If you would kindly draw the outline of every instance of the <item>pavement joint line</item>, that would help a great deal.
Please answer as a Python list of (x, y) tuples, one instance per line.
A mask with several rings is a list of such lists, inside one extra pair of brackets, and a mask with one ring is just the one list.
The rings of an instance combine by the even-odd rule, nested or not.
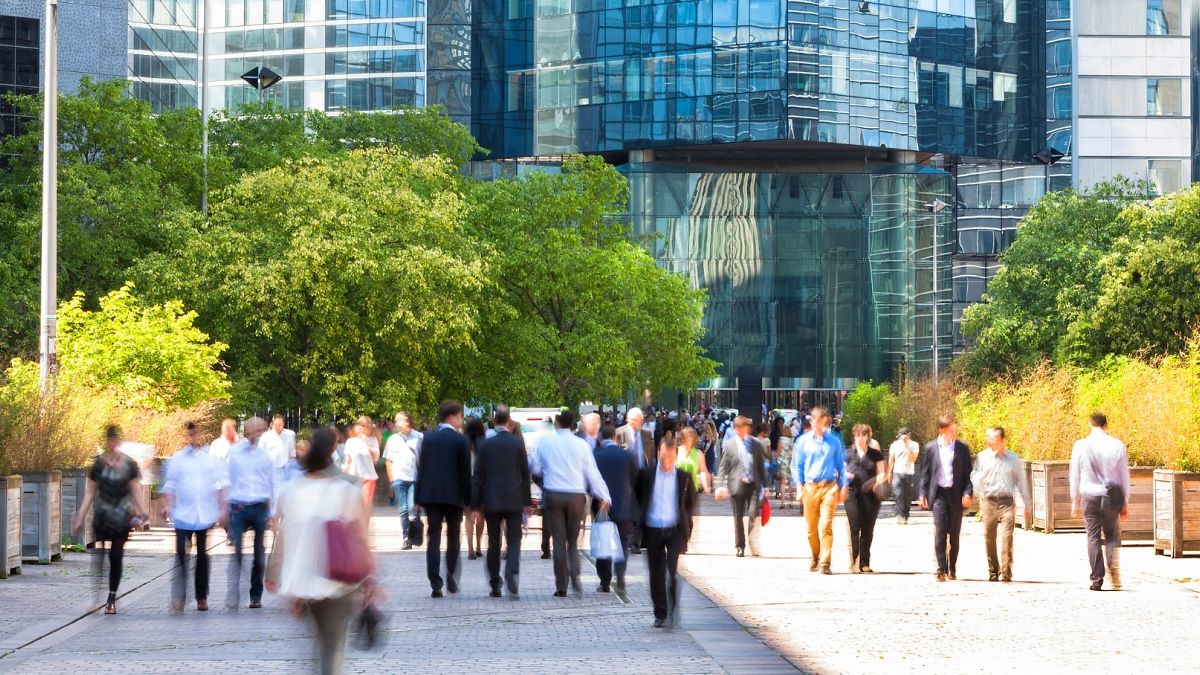
[[(0, 655), (0, 660), (6, 659), (35, 644), (70, 627), (103, 609), (106, 605), (102, 604), (86, 612), (39, 636), (34, 638), (23, 644), (13, 648)], [(170, 565), (167, 569), (118, 595), (118, 599), (122, 600), (176, 570), (180, 566), (172, 554)], [(88, 555), (106, 555), (103, 549), (89, 549)], [(215, 543), (207, 548), (209, 553), (221, 543)], [(102, 551), (98, 553), (94, 551)]]

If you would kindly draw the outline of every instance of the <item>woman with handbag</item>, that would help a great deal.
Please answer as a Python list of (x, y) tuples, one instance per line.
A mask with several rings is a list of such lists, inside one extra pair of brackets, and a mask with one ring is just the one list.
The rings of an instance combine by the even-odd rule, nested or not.
[(336, 435), (328, 429), (320, 429), (313, 433), (309, 450), (303, 461), (304, 474), (286, 485), (277, 510), (279, 525), (271, 558), (268, 563), (267, 588), (288, 598), (291, 611), (296, 617), (311, 616), (315, 630), (320, 674), (329, 675), (340, 672), (347, 632), (359, 591), (364, 591), (366, 608), (370, 612), (375, 564), (367, 539), (367, 522), (362, 490), (332, 467), (332, 456), (337, 443)]
[[(94, 505), (95, 509), (93, 524), (96, 542), (108, 544), (109, 578), (105, 615), (116, 614), (116, 598), (123, 569), (123, 554), (130, 532), (148, 519), (148, 508), (140, 482), (141, 475), (136, 461), (119, 450), (122, 441), (120, 429), (110, 424), (105, 432), (106, 450), (94, 462), (88, 474), (84, 499), (73, 517), (72, 531), (75, 536), (81, 535), (85, 512)], [(97, 563), (102, 564), (103, 558), (97, 555)]]
[(865, 424), (856, 424), (852, 430), (854, 440), (846, 455), (846, 469), (849, 493), (844, 503), (850, 531), (851, 561), (851, 573), (871, 573), (870, 552), (874, 529), (883, 500), (875, 488), (886, 488), (886, 463), (882, 453), (872, 438), (872, 428)]

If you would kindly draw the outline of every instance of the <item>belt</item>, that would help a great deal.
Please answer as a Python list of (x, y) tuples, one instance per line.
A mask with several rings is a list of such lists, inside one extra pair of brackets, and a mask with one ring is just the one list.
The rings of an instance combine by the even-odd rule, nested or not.
[(250, 502), (230, 502), (231, 507), (239, 509), (250, 507), (261, 506), (266, 506), (270, 504), (269, 500), (262, 500), (264, 501)]
[(1014, 497), (1011, 493), (1006, 495), (985, 495), (985, 499), (996, 501), (1014, 501)]

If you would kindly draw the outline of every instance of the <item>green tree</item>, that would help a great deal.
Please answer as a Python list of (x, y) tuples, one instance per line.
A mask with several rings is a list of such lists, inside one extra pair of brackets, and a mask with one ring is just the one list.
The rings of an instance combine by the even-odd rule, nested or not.
[(689, 288), (686, 279), (658, 268), (649, 253), (630, 241), (627, 227), (612, 215), (625, 211), (628, 196), (626, 180), (598, 157), (572, 157), (565, 160), (559, 173), (534, 173), (520, 179), (478, 184), (474, 187), (471, 223), (494, 256), (493, 272), (501, 293), (485, 312), (487, 323), (476, 347), (481, 357), (472, 364), (480, 371), (473, 379), (489, 397), (514, 403), (573, 403), (585, 400), (610, 400), (649, 385), (653, 389), (692, 387), (714, 374), (714, 362), (704, 357), (700, 345), (704, 292)]
[(181, 297), (200, 311), (204, 327), (230, 345), (227, 358), (235, 384), (234, 400), (245, 407), (265, 403), (338, 412), (396, 410), (398, 406), (431, 409), (446, 386), (437, 375), (444, 353), (470, 347), (480, 318), (476, 301), (488, 287), (487, 269), (465, 227), (461, 177), (453, 163), (439, 157), (414, 158), (393, 149), (371, 149), (323, 159), (307, 159), (251, 174), (214, 196), (205, 230), (193, 236), (179, 256), (154, 256), (141, 270), (163, 297)]
[(897, 395), (887, 383), (873, 385), (868, 382), (860, 382), (848, 395), (843, 405), (842, 433), (847, 443), (853, 442), (852, 429), (854, 425), (861, 423), (871, 425), (875, 438), (885, 445), (891, 439), (895, 438), (900, 425), (897, 417), (899, 400)]
[(220, 369), (219, 357), (228, 345), (213, 341), (194, 325), (196, 314), (185, 310), (177, 300), (155, 305), (147, 304), (135, 296), (132, 284), (101, 297), (98, 311), (85, 310), (83, 293), (78, 293), (59, 308), (58, 350), (61, 382), (68, 386), (81, 386), (94, 391), (112, 391), (123, 405), (159, 411), (187, 408), (202, 402), (228, 397), (230, 382)]

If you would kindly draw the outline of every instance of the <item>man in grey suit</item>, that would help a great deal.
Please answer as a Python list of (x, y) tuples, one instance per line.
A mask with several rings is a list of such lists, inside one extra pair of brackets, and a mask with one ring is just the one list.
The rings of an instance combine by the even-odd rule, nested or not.
[[(615, 441), (623, 448), (631, 453), (637, 462), (638, 469), (654, 465), (657, 461), (657, 454), (653, 437), (649, 429), (644, 428), (645, 415), (639, 407), (633, 407), (626, 412), (626, 424), (617, 429)], [(635, 529), (631, 546), (631, 552), (635, 554), (641, 554), (641, 529)]]
[(750, 436), (752, 422), (749, 418), (739, 416), (732, 422), (736, 434), (725, 441), (717, 475), (714, 484), (718, 487), (715, 496), (717, 501), (731, 497), (733, 504), (736, 548), (738, 557), (743, 557), (747, 541), (747, 533), (742, 521), (749, 515), (748, 533), (752, 556), (758, 556), (759, 515), (766, 479), (766, 451), (762, 443)]

